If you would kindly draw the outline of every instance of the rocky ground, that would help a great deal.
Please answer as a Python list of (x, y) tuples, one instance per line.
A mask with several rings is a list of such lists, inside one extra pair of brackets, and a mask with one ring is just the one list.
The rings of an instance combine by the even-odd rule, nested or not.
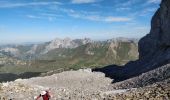
[(29, 79), (19, 79), (13, 82), (3, 83), (1, 85), (0, 92), (1, 100), (3, 98), (6, 100), (12, 99), (13, 100), (31, 100), (35, 97), (33, 96), (38, 96), (41, 91), (44, 90), (48, 90), (50, 87), (52, 96), (53, 94), (52, 100), (69, 100), (67, 99), (74, 100), (89, 100), (94, 99), (94, 100), (103, 98), (103, 93), (107, 91), (107, 87), (109, 86), (112, 81), (111, 79), (105, 77), (105, 75), (101, 73), (96, 72), (94, 73), (89, 70), (81, 70), (77, 71), (70, 71), (64, 72), (50, 76), (33, 78)]
[(121, 93), (114, 94), (110, 94), (106, 97), (110, 100), (170, 100), (170, 84), (157, 83), (146, 87), (144, 87), (133, 89), (130, 90), (120, 94)]
[(46, 90), (50, 89), (52, 96), (51, 100), (170, 100), (170, 83), (169, 85), (170, 80), (167, 80), (161, 83), (157, 83), (141, 88), (119, 89), (115, 89), (111, 88), (111, 86), (115, 85), (110, 83), (114, 80), (105, 77), (104, 73), (96, 72), (91, 72), (89, 68), (85, 70), (73, 71), (68, 71), (44, 77), (39, 77), (28, 79), (18, 79), (12, 82), (2, 83), (0, 85), (0, 100), (11, 100), (9, 99), (16, 100), (33, 100), (35, 96), (38, 96), (42, 90)]

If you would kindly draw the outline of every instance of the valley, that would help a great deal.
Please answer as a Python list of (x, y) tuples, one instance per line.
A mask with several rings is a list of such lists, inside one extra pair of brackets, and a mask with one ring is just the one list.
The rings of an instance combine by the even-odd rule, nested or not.
[(57, 72), (57, 70), (63, 71), (72, 70), (77, 70), (83, 68), (93, 68), (100, 67), (113, 64), (122, 65), (126, 63), (131, 60), (136, 60), (138, 57), (138, 51), (137, 40), (133, 39), (123, 38), (112, 39), (104, 41), (94, 41), (90, 39), (78, 39), (72, 40), (68, 38), (62, 39), (64, 40), (60, 39), (56, 38), (58, 39), (53, 40), (50, 42), (40, 44), (30, 45), (5, 46), (0, 49), (1, 57), (1, 62), (2, 62), (0, 70), (2, 72), (8, 73), (19, 74), (27, 72), (43, 72), (41, 73), (47, 72), (52, 70), (56, 72)]

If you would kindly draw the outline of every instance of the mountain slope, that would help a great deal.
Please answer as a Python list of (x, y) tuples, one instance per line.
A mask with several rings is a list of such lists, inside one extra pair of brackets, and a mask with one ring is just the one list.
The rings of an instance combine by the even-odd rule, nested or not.
[[(93, 41), (89, 39), (79, 39), (71, 40), (67, 38), (65, 39), (56, 39), (50, 42), (42, 43), (43, 44), (27, 45), (23, 46), (21, 45), (2, 48), (2, 49), (9, 48), (15, 48), (18, 52), (19, 50), (19, 54), (15, 56), (11, 55), (15, 52), (10, 51), (2, 52), (1, 53), (11, 56), (8, 58), (12, 57), (21, 61), (26, 62), (25, 66), (21, 66), (20, 64), (6, 65), (4, 67), (0, 68), (0, 71), (11, 73), (18, 73), (18, 74), (26, 72), (43, 72), (60, 69), (65, 70), (85, 68), (91, 68), (100, 67), (113, 64), (123, 65), (124, 64), (131, 60), (136, 60), (138, 57), (138, 50), (137, 41), (133, 39), (122, 38), (118, 38), (105, 41)], [(48, 46), (50, 48), (47, 50)]]
[(123, 41), (125, 42), (119, 41), (113, 41), (111, 42), (98, 42), (88, 43), (75, 48), (59, 48), (52, 50), (45, 54), (38, 57), (39, 60), (46, 60), (53, 61), (53, 64), (70, 67), (74, 69), (84, 68), (89, 67), (98, 67), (112, 64), (116, 64), (120, 65), (124, 64), (130, 60), (134, 60), (138, 58), (137, 45), (132, 41)]
[(126, 79), (137, 76), (141, 74), (149, 71), (167, 64), (170, 63), (170, 31), (168, 27), (170, 27), (170, 1), (168, 0), (162, 0), (160, 7), (154, 15), (151, 22), (151, 30), (149, 34), (144, 37), (140, 40), (138, 45), (139, 47), (139, 59), (133, 62), (130, 62), (128, 63), (120, 69), (115, 65), (110, 66), (106, 66), (105, 68), (98, 69), (94, 69), (94, 71), (100, 71), (106, 73), (106, 76), (112, 77), (113, 79), (117, 79), (117, 81), (125, 80)]
[(53, 76), (39, 77), (28, 79), (23, 79), (25, 80), (19, 79), (13, 82), (5, 83), (0, 84), (0, 98), (4, 98), (7, 100), (12, 99), (23, 100), (33, 100), (34, 96), (38, 96), (41, 91), (44, 90), (51, 88), (52, 98), (49, 100), (67, 100), (69, 99), (74, 100), (101, 99), (105, 96), (102, 96), (102, 93), (106, 91), (108, 86), (111, 82), (112, 80), (103, 76), (105, 75), (102, 73), (92, 73), (91, 71), (87, 70), (81, 70), (77, 71), (68, 71), (57, 74), (51, 75)]

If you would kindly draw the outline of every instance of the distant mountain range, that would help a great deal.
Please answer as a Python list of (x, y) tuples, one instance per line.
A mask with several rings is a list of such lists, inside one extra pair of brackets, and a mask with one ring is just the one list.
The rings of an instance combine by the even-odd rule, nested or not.
[[(119, 38), (110, 39), (105, 41), (95, 41), (88, 38), (80, 39), (72, 39), (68, 38), (62, 39), (57, 38), (51, 41), (39, 44), (15, 45), (5, 45), (0, 47), (0, 54), (11, 58), (20, 60), (28, 63), (24, 65), (33, 67), (33, 69), (38, 68), (36, 69), (41, 69), (41, 71), (45, 71), (52, 68), (53, 69), (63, 68), (70, 69), (77, 69), (87, 67), (98, 67), (113, 64), (123, 65), (124, 64), (131, 60), (136, 60), (138, 57), (138, 44), (137, 46), (138, 41), (137, 39)], [(15, 64), (14, 65), (18, 67), (15, 62)]]

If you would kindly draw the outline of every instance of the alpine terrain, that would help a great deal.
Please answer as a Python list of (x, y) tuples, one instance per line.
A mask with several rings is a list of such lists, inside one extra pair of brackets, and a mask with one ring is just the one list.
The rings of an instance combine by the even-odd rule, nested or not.
[[(139, 41), (137, 46), (136, 40), (122, 39), (114, 39), (106, 41), (100, 41), (96, 42), (89, 39), (77, 40), (66, 39), (62, 40), (58, 39), (45, 43), (37, 45), (28, 46), (24, 49), (20, 46), (2, 47), (2, 59), (9, 59), (3, 61), (0, 70), (2, 70), (10, 73), (10, 69), (14, 68), (18, 69), (15, 74), (21, 72), (21, 71), (26, 72), (21, 68), (24, 67), (31, 72), (41, 72), (35, 77), (24, 79), (17, 79), (13, 81), (5, 82), (0, 83), (0, 100), (33, 100), (40, 94), (42, 90), (49, 90), (52, 96), (50, 100), (170, 100), (170, 28), (170, 0), (162, 0), (159, 8), (156, 12), (152, 18), (151, 23), (151, 29), (149, 33), (141, 39)], [(58, 68), (64, 68), (64, 70), (60, 72), (55, 71)], [(48, 66), (51, 70), (45, 70)], [(138, 56), (137, 47), (138, 45), (139, 57)], [(14, 66), (10, 66), (12, 62)], [(17, 74), (19, 76), (24, 74)], [(3, 63), (6, 61), (6, 64)], [(26, 52), (23, 54), (21, 53)]]

